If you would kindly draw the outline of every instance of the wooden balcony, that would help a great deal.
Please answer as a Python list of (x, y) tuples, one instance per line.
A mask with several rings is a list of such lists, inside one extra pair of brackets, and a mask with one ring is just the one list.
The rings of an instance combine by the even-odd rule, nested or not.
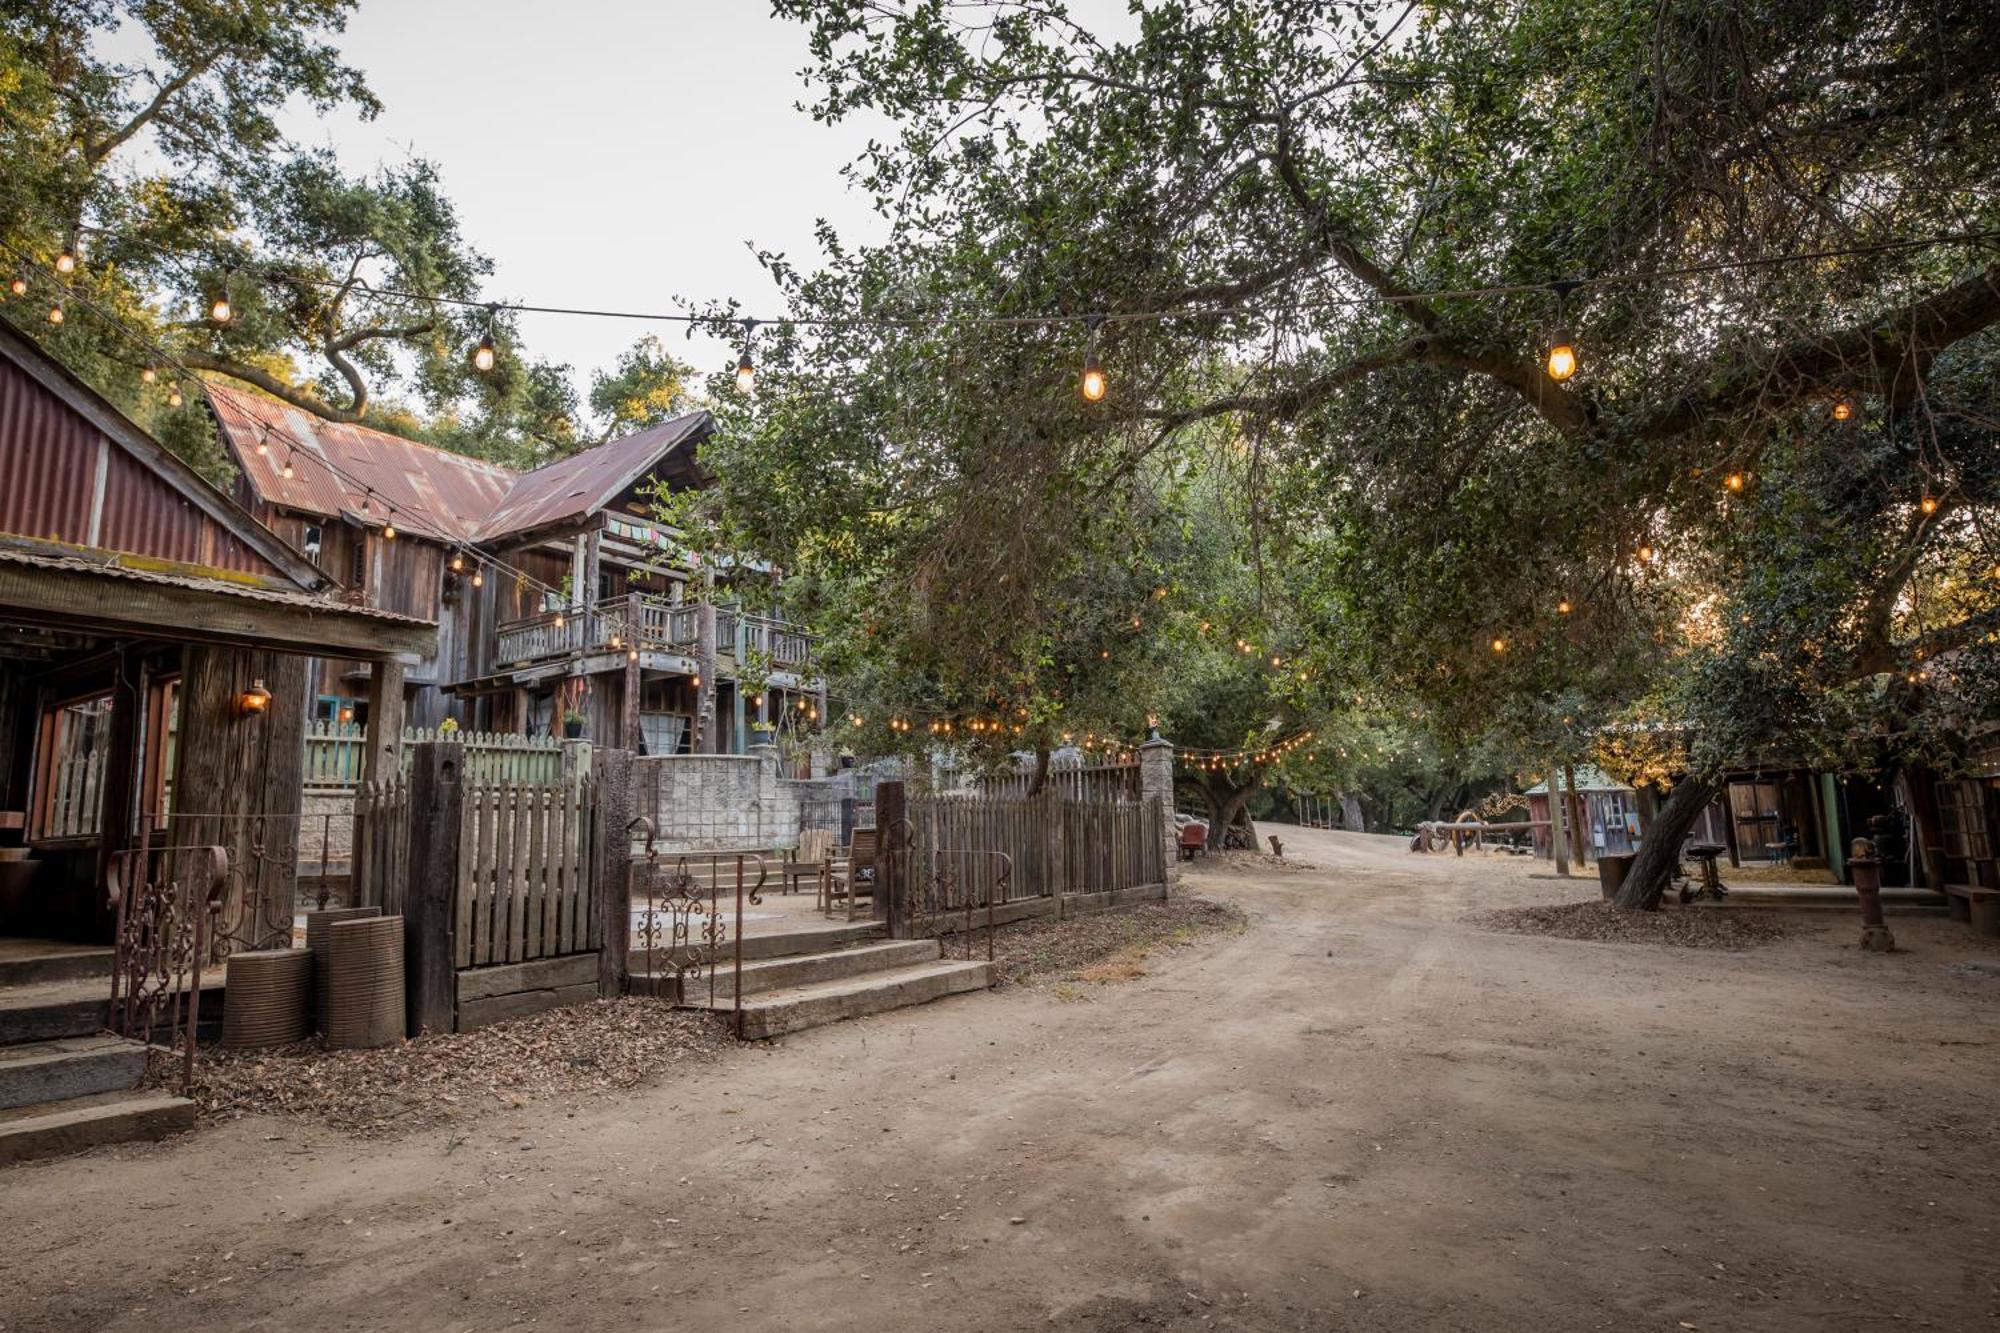
[[(642, 652), (699, 658), (702, 606), (698, 603), (673, 604), (638, 594), (503, 623), (497, 629), (493, 665), (498, 669), (515, 669), (626, 651), (635, 646)], [(715, 649), (718, 671), (727, 676), (739, 663), (739, 651), (764, 654), (775, 671), (803, 674), (810, 660), (812, 639), (802, 628), (788, 622), (718, 607), (715, 612)]]

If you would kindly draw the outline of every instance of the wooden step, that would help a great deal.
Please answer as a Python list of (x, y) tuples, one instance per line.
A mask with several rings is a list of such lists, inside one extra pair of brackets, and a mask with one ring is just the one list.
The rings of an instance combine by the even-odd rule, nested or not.
[(0, 1047), (0, 1109), (135, 1088), (146, 1071), (147, 1050), (143, 1043), (107, 1034), (64, 1038)]
[(743, 1001), (741, 1037), (752, 1040), (765, 1039), (817, 1026), (929, 1002), (952, 994), (988, 988), (992, 966), (985, 962), (935, 961), (809, 985), (781, 988)]
[[(872, 922), (831, 922), (810, 924), (780, 932), (746, 934), (742, 940), (742, 957), (746, 963), (779, 957), (813, 954), (886, 938), (886, 926)], [(629, 972), (635, 977), (647, 971), (645, 950), (635, 943), (629, 954)], [(735, 941), (726, 939), (721, 946), (721, 963), (724, 969), (734, 965)], [(701, 926), (698, 919), (690, 928), (698, 934)], [(635, 908), (634, 929), (638, 929), (640, 922)], [(661, 917), (662, 931), (666, 929), (666, 919)], [(663, 958), (667, 951), (659, 950)]]
[[(746, 962), (742, 970), (742, 994), (747, 997), (777, 990), (818, 984), (885, 970), (935, 961), (940, 953), (938, 942), (933, 940), (871, 941), (850, 947), (818, 953), (783, 956)], [(685, 1002), (691, 1007), (733, 1008), (734, 980), (731, 967), (726, 964), (714, 972), (714, 1004), (709, 1004), (707, 978), (691, 986)]]
[(159, 1138), (194, 1127), (196, 1109), (193, 1101), (155, 1090), (105, 1092), (90, 1096), (0, 1110), (0, 1165), (86, 1150), (106, 1144)]
[(85, 978), (102, 978), (108, 990), (114, 951), (106, 946), (69, 944), (49, 941), (13, 940), (0, 947), (0, 987)]

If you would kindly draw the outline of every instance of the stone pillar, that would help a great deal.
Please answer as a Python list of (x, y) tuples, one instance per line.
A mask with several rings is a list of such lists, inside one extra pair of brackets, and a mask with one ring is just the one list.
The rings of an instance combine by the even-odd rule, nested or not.
[(1179, 859), (1177, 830), (1174, 821), (1174, 749), (1170, 742), (1156, 736), (1140, 746), (1139, 759), (1142, 800), (1159, 802), (1162, 866), (1168, 893), (1172, 895), (1179, 880)]

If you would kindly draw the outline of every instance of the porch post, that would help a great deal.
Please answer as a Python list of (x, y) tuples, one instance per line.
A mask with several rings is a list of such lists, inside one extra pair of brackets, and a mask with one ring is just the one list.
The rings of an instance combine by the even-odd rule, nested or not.
[(1171, 896), (1179, 879), (1178, 841), (1173, 819), (1174, 746), (1168, 741), (1156, 736), (1140, 746), (1140, 776), (1142, 800), (1157, 803), (1160, 824), (1159, 828), (1162, 874), (1167, 893)]
[(601, 749), (590, 755), (595, 797), (592, 821), (594, 915), (589, 932), (598, 952), (598, 988), (600, 997), (614, 997), (625, 993), (631, 928), (629, 874), (632, 841), (628, 828), (634, 814), (632, 752), (615, 749)]
[(906, 817), (905, 786), (901, 780), (878, 782), (875, 794), (878, 847), (875, 888), (872, 897), (873, 919), (887, 925), (891, 938), (908, 938), (909, 923), (907, 879), (908, 867), (909, 826)]
[(623, 748), (636, 755), (640, 750), (642, 733), (640, 714), (642, 698), (642, 667), (638, 654), (643, 652), (641, 596), (636, 593), (627, 593), (625, 609), (625, 632), (626, 662), (624, 674), (624, 728)]
[[(112, 856), (132, 846), (137, 784), (144, 765), (140, 763), (141, 731), (139, 721), (146, 706), (148, 674), (133, 647), (122, 644), (117, 653), (108, 745), (102, 778), (97, 865), (97, 884), (107, 884)], [(101, 916), (106, 910), (101, 894), (92, 905), (93, 914)], [(146, 744), (161, 744), (163, 738), (147, 737)]]
[(405, 936), (407, 992), (407, 1035), (414, 1038), (426, 1030), (442, 1034), (456, 1029), (454, 916), (459, 877), (458, 861), (463, 804), (464, 746), (457, 742), (434, 741), (414, 745), (409, 800), (409, 833)]
[(696, 737), (690, 752), (702, 754), (713, 754), (718, 751), (715, 721), (715, 677), (717, 657), (717, 618), (713, 601), (703, 600), (697, 608), (697, 667), (700, 683), (696, 691), (695, 712)]
[(404, 723), (404, 669), (402, 663), (393, 659), (384, 659), (371, 662), (368, 689), (369, 714), (363, 776), (365, 781), (373, 781), (394, 775), (399, 771)]

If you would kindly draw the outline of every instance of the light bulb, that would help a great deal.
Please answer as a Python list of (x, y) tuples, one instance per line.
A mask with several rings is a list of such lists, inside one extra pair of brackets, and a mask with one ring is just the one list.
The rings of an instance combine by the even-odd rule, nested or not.
[(60, 274), (67, 275), (74, 272), (78, 262), (75, 254), (71, 248), (67, 248), (57, 256), (54, 264), (55, 270)]
[(740, 358), (735, 371), (735, 382), (738, 392), (747, 396), (753, 393), (755, 382), (755, 368), (747, 347)]
[(1853, 416), (1853, 406), (1846, 398), (1836, 398), (1830, 411), (1834, 421), (1845, 422)]
[(1492, 651), (1497, 654), (1505, 653), (1507, 646), (1505, 638), (1496, 637), (1491, 642)]
[(167, 401), (170, 407), (178, 408), (183, 404), (184, 400), (181, 390), (177, 386), (169, 390)]
[(1654, 560), (1656, 553), (1655, 548), (1647, 544), (1643, 544), (1638, 547), (1637, 552), (1638, 557), (1641, 561), (1650, 563)]
[(1745, 480), (1741, 473), (1730, 473), (1725, 481), (1726, 488), (1733, 492), (1740, 492), (1744, 488)]
[(29, 286), (24, 276), (16, 275), (10, 280), (9, 287), (11, 294), (18, 297), (26, 294)]
[(1558, 332), (1547, 352), (1545, 366), (1546, 372), (1551, 379), (1560, 382), (1569, 380), (1577, 370), (1578, 356), (1567, 332)]
[[(450, 567), (453, 572), (462, 572), (464, 568), (464, 560), (462, 552), (454, 552), (451, 561)], [(617, 647), (615, 639), (612, 646)]]
[(212, 322), (219, 324), (227, 324), (233, 317), (233, 307), (226, 296), (217, 296), (212, 303), (209, 310), (209, 316)]
[(268, 454), (269, 446), (267, 438), (260, 438), (256, 447), (256, 451), (259, 456), (265, 456)]
[(495, 344), (489, 333), (477, 345), (472, 356), (472, 366), (479, 372), (489, 372), (494, 368), (497, 359)]
[(1570, 614), (1572, 610), (1572, 605), (1569, 600), (1563, 599), (1558, 602), (1557, 609), (1558, 613), (1564, 615)]
[(471, 581), (474, 587), (478, 587), (483, 586), (483, 570), (475, 569)]
[(149, 384), (156, 382), (157, 378), (157, 371), (155, 367), (148, 365), (142, 369), (140, 376), (142, 383)]
[(281, 470), (281, 474), (285, 479), (292, 479), (295, 475), (293, 464), (288, 457)]
[(385, 540), (393, 541), (396, 537), (397, 533), (392, 521), (385, 522), (383, 534)]
[(1920, 507), (1923, 513), (1927, 515), (1934, 514), (1938, 508), (1938, 502), (1936, 498), (1927, 494), (1921, 498)]
[(61, 325), (65, 319), (65, 314), (60, 304), (52, 304), (47, 316), (47, 321), (52, 325)]
[(1087, 352), (1080, 382), (1080, 393), (1085, 400), (1093, 403), (1101, 401), (1106, 395), (1108, 384), (1096, 352), (1093, 348)]

